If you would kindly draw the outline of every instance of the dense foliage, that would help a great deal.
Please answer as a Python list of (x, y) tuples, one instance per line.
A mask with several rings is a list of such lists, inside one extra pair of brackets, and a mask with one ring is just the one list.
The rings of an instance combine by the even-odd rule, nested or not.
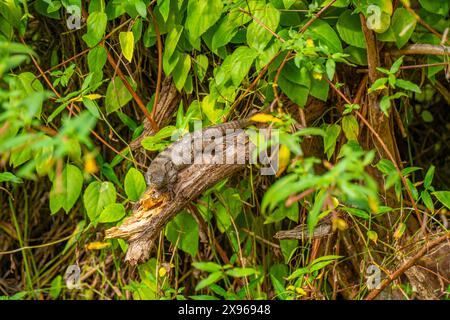
[[(1, 0), (0, 11), (0, 294), (11, 298), (144, 299), (312, 299), (363, 299), (373, 288), (367, 283), (369, 265), (391, 274), (428, 242), (423, 234), (440, 236), (448, 234), (447, 218), (450, 205), (448, 114), (450, 70), (448, 64), (449, 1), (445, 0), (307, 0), (90, 0)], [(179, 135), (192, 130), (195, 120), (206, 126), (245, 117), (250, 110), (271, 106), (272, 116), (261, 120), (280, 130), (280, 164), (276, 176), (261, 176), (258, 165), (249, 166), (238, 176), (228, 177), (195, 200), (164, 227), (149, 260), (133, 269), (122, 260), (129, 244), (121, 239), (103, 240), (103, 230), (122, 224), (147, 187), (143, 174), (153, 156), (168, 146), (174, 133)], [(144, 131), (144, 118), (153, 121), (163, 79), (171, 77), (182, 98), (169, 124), (141, 141), (149, 157), (143, 158), (128, 145)], [(303, 224), (311, 234), (321, 222), (329, 220), (333, 233), (322, 239), (273, 239), (274, 234)], [(407, 272), (391, 283), (403, 299), (422, 294)], [(81, 287), (68, 289), (63, 277), (70, 264), (81, 267)], [(444, 272), (442, 285), (432, 288), (436, 298), (448, 297), (450, 286)], [(261, 149), (271, 141), (257, 141)]]

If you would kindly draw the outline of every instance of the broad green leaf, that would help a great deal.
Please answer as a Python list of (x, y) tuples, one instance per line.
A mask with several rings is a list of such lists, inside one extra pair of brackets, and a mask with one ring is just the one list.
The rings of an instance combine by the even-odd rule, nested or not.
[(92, 115), (98, 119), (100, 119), (100, 113), (98, 108), (99, 108), (96, 102), (88, 98), (84, 97), (83, 98), (83, 104), (88, 110)]
[(222, 270), (222, 266), (216, 263), (210, 262), (195, 262), (191, 264), (195, 267), (195, 268), (209, 273), (216, 272)]
[(432, 13), (437, 14), (448, 17), (448, 15), (450, 8), (450, 2), (447, 0), (419, 0), (419, 2), (425, 10), (426, 10)]
[(223, 276), (222, 272), (213, 272), (206, 278), (200, 281), (195, 288), (196, 292), (197, 291), (209, 286), (210, 285), (215, 283), (223, 278)]
[(50, 293), (49, 291), (50, 296), (52, 299), (56, 299), (59, 297), (62, 287), (62, 277), (61, 275), (57, 275), (52, 281), (50, 285)]
[(178, 243), (178, 247), (185, 252), (189, 253), (191, 256), (195, 256), (198, 250), (199, 234), (198, 225), (195, 219), (189, 214), (185, 212), (181, 212), (171, 221), (167, 224), (165, 234), (168, 240), (174, 245)]
[(437, 199), (449, 209), (450, 209), (450, 191), (437, 191), (432, 193)]
[(194, 70), (200, 82), (202, 82), (206, 74), (206, 72), (208, 68), (209, 62), (207, 56), (203, 55), (199, 55), (195, 57), (194, 62)]
[(163, 55), (163, 68), (166, 75), (170, 75), (177, 64), (180, 57), (180, 55), (176, 48), (181, 36), (183, 30), (183, 26), (177, 25), (171, 30), (166, 39), (165, 43), (165, 47)]
[(169, 15), (170, 9), (170, 4), (171, 0), (158, 0), (157, 3), (159, 10), (165, 22), (167, 21)]
[(339, 125), (335, 124), (331, 124), (326, 127), (326, 130), (324, 138), (324, 150), (327, 155), (327, 158), (330, 159), (335, 150), (336, 144), (341, 131), (341, 127)]
[(102, 12), (94, 12), (89, 14), (87, 21), (87, 33), (82, 36), (83, 39), (87, 44), (91, 48), (98, 44), (102, 39), (105, 33), (107, 21), (107, 17), (106, 13)]
[(310, 25), (307, 32), (311, 32), (314, 38), (318, 40), (319, 44), (327, 47), (331, 53), (343, 52), (342, 44), (336, 32), (329, 24), (322, 20), (318, 19)]
[(172, 73), (173, 78), (176, 88), (180, 91), (184, 86), (190, 70), (191, 66), (191, 59), (189, 55), (187, 54), (183, 54), (182, 58), (179, 60), (177, 64)]
[(288, 264), (292, 257), (298, 246), (298, 240), (293, 239), (291, 240), (280, 240), (280, 245), (281, 251), (283, 255), (285, 263)]
[(221, 0), (210, 0), (206, 1), (202, 0), (189, 0), (187, 8), (187, 16), (185, 25), (189, 32), (189, 37), (191, 41), (195, 41), (213, 25), (218, 21), (222, 13), (223, 4)]
[(141, 172), (134, 168), (130, 168), (125, 177), (124, 184), (125, 191), (129, 199), (133, 201), (137, 201), (146, 189), (146, 183), (144, 178)]
[(50, 193), (50, 208), (52, 214), (56, 213), (59, 209), (63, 208), (67, 214), (75, 203), (80, 195), (83, 183), (83, 176), (79, 168), (73, 165), (67, 164), (60, 176), (56, 176), (53, 180), (53, 184), (52, 189)]
[(336, 27), (343, 41), (350, 45), (360, 48), (366, 48), (366, 44), (364, 35), (362, 31), (361, 21), (359, 15), (355, 14), (348, 10), (345, 10), (339, 17)]
[(101, 182), (96, 181), (89, 184), (84, 193), (83, 198), (84, 205), (86, 209), (87, 214), (91, 221), (96, 222), (99, 216), (102, 212), (105, 207), (116, 202), (116, 190), (114, 186), (111, 182)]
[(342, 128), (347, 139), (350, 140), (358, 140), (359, 132), (359, 126), (358, 122), (355, 117), (356, 116), (350, 115), (348, 115), (343, 117), (342, 122)]
[(0, 183), (3, 182), (20, 183), (24, 182), (23, 181), (22, 179), (14, 175), (13, 173), (9, 172), (3, 172), (1, 173), (0, 174)]
[(107, 53), (105, 48), (101, 46), (96, 46), (96, 47), (90, 50), (87, 56), (88, 65), (90, 73), (91, 72), (101, 72), (107, 60)]
[(134, 50), (134, 37), (133, 32), (120, 32), (119, 35), (119, 40), (122, 52), (125, 58), (130, 62), (132, 61), (133, 54)]
[(255, 49), (260, 52), (262, 52), (273, 37), (272, 33), (263, 26), (264, 25), (268, 28), (274, 32), (276, 32), (280, 19), (280, 13), (269, 1), (265, 7), (259, 8), (253, 13), (255, 18), (250, 24), (247, 29), (247, 43), (250, 47)]
[(431, 211), (434, 212), (434, 204), (430, 195), (428, 191), (427, 192), (426, 190), (421, 192), (421, 198), (426, 207)]
[(421, 93), (421, 89), (415, 84), (409, 81), (401, 79), (396, 79), (395, 84), (395, 86), (406, 90), (418, 93)]
[(125, 215), (125, 209), (123, 205), (124, 204), (117, 203), (113, 203), (108, 205), (102, 210), (98, 219), (99, 224), (100, 223), (106, 223), (115, 222), (121, 220)]
[(397, 8), (394, 13), (392, 20), (392, 27), (394, 34), (397, 47), (400, 48), (404, 46), (408, 41), (413, 33), (416, 25), (416, 20), (406, 9), (402, 8)]
[[(105, 102), (106, 110), (108, 114), (113, 112), (119, 109), (124, 106), (132, 100), (132, 96), (128, 89), (127, 89), (122, 81), (119, 77), (115, 77), (109, 82), (106, 93)], [(127, 79), (131, 86), (135, 90), (136, 88), (136, 83), (129, 78)]]

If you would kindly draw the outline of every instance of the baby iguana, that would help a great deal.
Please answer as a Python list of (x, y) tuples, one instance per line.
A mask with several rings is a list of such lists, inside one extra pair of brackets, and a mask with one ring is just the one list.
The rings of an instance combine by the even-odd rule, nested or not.
[[(158, 155), (151, 163), (146, 174), (146, 179), (148, 186), (152, 185), (159, 191), (168, 191), (171, 197), (174, 198), (174, 193), (173, 188), (178, 178), (178, 173), (189, 165), (191, 159), (204, 150), (212, 144), (224, 143), (224, 139), (229, 131), (241, 129), (253, 122), (250, 116), (249, 118), (227, 122), (209, 127), (186, 134), (182, 139), (172, 144)], [(181, 160), (189, 160), (187, 161), (181, 161), (173, 158), (174, 154), (181, 150), (188, 155), (189, 159), (184, 158)], [(223, 137), (218, 140), (213, 141), (210, 139), (203, 140), (204, 137)], [(201, 141), (196, 140), (199, 136), (203, 137)], [(185, 148), (190, 148), (189, 153)]]

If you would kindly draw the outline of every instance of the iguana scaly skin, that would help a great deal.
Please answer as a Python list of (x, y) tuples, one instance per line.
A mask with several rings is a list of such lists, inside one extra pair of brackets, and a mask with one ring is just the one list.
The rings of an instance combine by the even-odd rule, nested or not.
[[(249, 125), (252, 121), (249, 118), (245, 119), (228, 122), (209, 127), (186, 134), (182, 139), (173, 143), (163, 151), (153, 160), (148, 169), (146, 175), (147, 184), (152, 186), (159, 191), (168, 191), (172, 197), (174, 196), (173, 187), (177, 181), (178, 173), (189, 165), (194, 157), (206, 148), (210, 148), (212, 144), (216, 145), (224, 142), (229, 131), (241, 129)], [(180, 150), (184, 151), (184, 153), (188, 155), (189, 159), (183, 158), (188, 161), (180, 161), (174, 158), (174, 154)], [(210, 137), (223, 137), (218, 140), (211, 140)], [(198, 140), (200, 135), (203, 140)], [(188, 153), (186, 148), (190, 148)]]

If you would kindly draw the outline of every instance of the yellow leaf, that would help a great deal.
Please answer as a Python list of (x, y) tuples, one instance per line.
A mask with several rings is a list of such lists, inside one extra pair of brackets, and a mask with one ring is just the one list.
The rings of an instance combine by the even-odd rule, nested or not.
[(307, 294), (304, 289), (303, 289), (299, 287), (298, 287), (295, 289), (298, 294), (302, 296), (305, 296)]
[(315, 46), (313, 39), (309, 38), (306, 40), (306, 46), (310, 48), (314, 48)]
[(333, 207), (334, 210), (339, 204), (339, 200), (337, 198), (332, 196), (331, 198)]
[(278, 166), (278, 170), (276, 174), (276, 176), (280, 176), (285, 170), (289, 164), (290, 160), (290, 152), (289, 148), (282, 144), (281, 143), (279, 151)]
[(111, 244), (108, 242), (92, 242), (88, 244), (87, 243), (86, 248), (88, 250), (100, 250), (109, 247)]
[(368, 238), (376, 244), (378, 239), (378, 235), (375, 231), (371, 230), (369, 230), (368, 232), (367, 230), (367, 234)]
[(379, 209), (379, 205), (377, 199), (373, 197), (369, 196), (368, 199), (368, 204), (370, 208), (373, 212), (375, 214), (377, 214)]
[(102, 98), (103, 96), (99, 94), (90, 94), (83, 96), (91, 100), (96, 100)]
[(336, 218), (332, 220), (332, 226), (333, 230), (339, 229), (337, 230), (343, 231), (347, 229), (348, 227), (348, 225), (346, 221), (340, 218)]
[(92, 174), (98, 171), (98, 167), (97, 167), (95, 159), (93, 155), (92, 154), (88, 154), (87, 156), (86, 154), (86, 158), (84, 166), (84, 171), (87, 173)]
[(83, 98), (82, 96), (79, 96), (75, 97), (69, 100), (72, 102), (80, 102), (84, 99)]
[(323, 76), (323, 75), (322, 73), (314, 72), (313, 73), (313, 78), (317, 80), (322, 80)]
[(133, 56), (134, 48), (134, 36), (132, 32), (120, 32), (119, 36), (119, 40), (123, 55), (130, 63), (131, 61)]
[(264, 123), (271, 122), (281, 123), (282, 121), (279, 119), (269, 114), (259, 113), (255, 115), (254, 115), (251, 117), (250, 118), (251, 121)]
[(395, 240), (397, 240), (401, 238), (406, 230), (406, 225), (405, 223), (401, 223), (397, 228), (396, 231), (395, 231), (393, 236)]
[(167, 273), (167, 269), (163, 266), (161, 267), (160, 267), (158, 271), (159, 277), (161, 277), (161, 278), (165, 276)]
[(289, 285), (286, 289), (288, 291), (292, 291), (296, 288), (292, 285)]

